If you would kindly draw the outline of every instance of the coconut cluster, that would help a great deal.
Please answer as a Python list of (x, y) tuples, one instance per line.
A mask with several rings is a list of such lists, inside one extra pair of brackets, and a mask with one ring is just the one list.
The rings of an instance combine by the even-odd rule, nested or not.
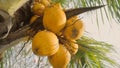
[(32, 43), (32, 50), (35, 55), (42, 56), (48, 56), (48, 59), (51, 64), (53, 67), (54, 68), (66, 68), (69, 63), (71, 59), (71, 56), (77, 53), (78, 49), (78, 44), (76, 44), (76, 40), (80, 38), (83, 34), (84, 30), (84, 25), (82, 20), (81, 20), (77, 18), (79, 17), (75, 16), (67, 20), (65, 13), (61, 5), (58, 3), (51, 4), (51, 1), (49, 0), (36, 0), (32, 7), (32, 10), (35, 15), (32, 17), (30, 23), (33, 23), (37, 17), (42, 16), (43, 16), (43, 25), (45, 29), (46, 30), (40, 31), (38, 31), (33, 38)]

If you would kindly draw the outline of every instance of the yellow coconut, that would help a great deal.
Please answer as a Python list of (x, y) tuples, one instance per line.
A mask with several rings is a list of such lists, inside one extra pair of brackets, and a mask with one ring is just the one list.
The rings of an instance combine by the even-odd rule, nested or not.
[(58, 33), (63, 29), (66, 23), (66, 16), (63, 10), (59, 7), (57, 7), (59, 6), (55, 4), (55, 5), (48, 7), (45, 9), (43, 19), (43, 24), (45, 28), (57, 34)]
[(36, 2), (35, 2), (32, 7), (32, 12), (37, 15), (42, 16), (44, 11), (45, 7), (42, 3)]
[(77, 53), (78, 49), (78, 44), (77, 44), (73, 42), (69, 42), (69, 45), (68, 43), (67, 48), (72, 55), (73, 53), (73, 55)]
[(64, 31), (63, 32), (64, 37), (69, 40), (70, 40), (70, 41), (79, 39), (83, 34), (84, 32), (84, 25), (82, 20), (78, 19), (74, 21), (70, 21), (73, 23), (65, 27)]
[(66, 68), (66, 67), (69, 63), (71, 59), (71, 56), (68, 50), (61, 44), (60, 43), (58, 52), (53, 55), (48, 57), (49, 61), (53, 67), (54, 68)]
[(36, 15), (33, 15), (35, 16), (32, 16), (30, 20), (30, 24), (31, 24), (36, 21), (36, 19), (40, 16)]
[(39, 56), (50, 56), (54, 54), (58, 51), (59, 47), (59, 42), (57, 36), (53, 33), (49, 31), (41, 31), (37, 33), (34, 37), (32, 41), (32, 49), (34, 53), (35, 54)]
[(75, 16), (71, 17), (71, 18), (67, 20), (65, 27), (71, 26), (78, 18), (77, 16)]
[(60, 3), (56, 3), (51, 6), (53, 6), (59, 8), (63, 10), (63, 9)]
[(44, 4), (45, 6), (49, 6), (51, 1), (52, 0), (40, 0), (40, 3)]

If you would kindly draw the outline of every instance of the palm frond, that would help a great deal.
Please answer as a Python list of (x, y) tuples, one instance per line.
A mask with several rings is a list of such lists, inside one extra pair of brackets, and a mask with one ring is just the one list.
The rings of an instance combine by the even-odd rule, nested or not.
[[(110, 58), (107, 56), (107, 53), (109, 53), (109, 51), (114, 50), (112, 47), (113, 46), (109, 44), (104, 42), (96, 41), (95, 39), (87, 37), (88, 36), (83, 36), (81, 39), (77, 40), (77, 44), (79, 44), (79, 49), (76, 55), (73, 56), (71, 62), (69, 66), (69, 68), (75, 67), (76, 68), (104, 68), (108, 65), (102, 62), (106, 62), (114, 66), (117, 65), (116, 62), (115, 62)], [(76, 67), (77, 64), (78, 67)]]
[[(105, 1), (101, 0), (69, 0), (71, 1), (67, 0), (52, 0), (52, 1), (61, 3), (65, 8), (66, 6), (66, 4), (69, 8), (72, 7), (70, 8), (84, 7), (90, 7), (102, 5), (107, 5), (107, 7), (103, 9), (106, 14), (108, 21), (109, 20), (110, 20), (110, 17), (107, 16), (110, 16), (112, 15), (112, 19), (113, 18), (117, 21), (115, 22), (120, 22), (120, 1), (118, 0), (103, 0)], [(102, 15), (102, 10), (101, 13)], [(69, 5), (70, 5), (70, 6), (69, 7)], [(108, 12), (107, 13), (107, 11), (108, 11)], [(109, 14), (110, 14), (111, 15), (109, 15)], [(103, 19), (103, 16), (102, 17)], [(110, 22), (110, 21), (109, 21), (109, 22)]]
[(114, 19), (115, 19), (120, 22), (120, 1), (118, 0), (107, 0), (107, 2), (109, 10), (111, 13)]

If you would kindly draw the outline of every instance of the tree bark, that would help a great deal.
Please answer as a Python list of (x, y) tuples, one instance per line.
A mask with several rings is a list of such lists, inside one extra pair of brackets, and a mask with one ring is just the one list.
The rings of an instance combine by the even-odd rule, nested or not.
[(13, 46), (8, 44), (10, 44), (10, 43), (14, 41), (23, 37), (28, 36), (28, 33), (27, 33), (30, 28), (29, 25), (27, 25), (23, 27), (16, 31), (11, 33), (4, 39), (0, 40), (0, 53), (1, 53), (6, 49), (9, 47)]

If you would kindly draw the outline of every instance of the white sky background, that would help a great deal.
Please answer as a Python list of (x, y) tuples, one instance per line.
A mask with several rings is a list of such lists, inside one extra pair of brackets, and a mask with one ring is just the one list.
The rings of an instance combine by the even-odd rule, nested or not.
[[(102, 14), (103, 12), (102, 16), (103, 15), (104, 22), (102, 21), (100, 9), (96, 10), (93, 11), (88, 13), (84, 13), (81, 15), (80, 16), (81, 19), (81, 16), (85, 24), (86, 31), (90, 32), (87, 34), (97, 40), (106, 42), (112, 44), (116, 51), (117, 52), (112, 52), (107, 55), (109, 56), (113, 59), (117, 61), (119, 64), (120, 62), (120, 24), (115, 22), (115, 20), (111, 17), (109, 22), (104, 11), (104, 8), (102, 8)], [(99, 27), (98, 27), (97, 23), (96, 19), (97, 21), (97, 17), (98, 17), (98, 21)]]

